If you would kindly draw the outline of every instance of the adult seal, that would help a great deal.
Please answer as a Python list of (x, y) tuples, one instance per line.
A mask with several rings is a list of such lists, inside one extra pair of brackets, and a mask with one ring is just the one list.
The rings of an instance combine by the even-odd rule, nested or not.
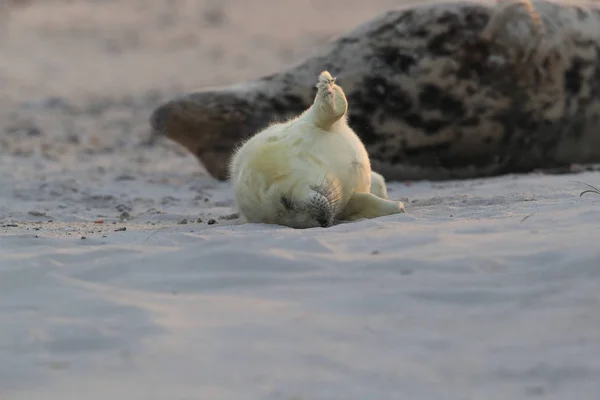
[(238, 210), (247, 222), (279, 224), (295, 228), (329, 227), (336, 221), (351, 221), (363, 218), (373, 218), (404, 212), (404, 207), (401, 202), (388, 200), (383, 177), (372, 172), (367, 151), (356, 134), (348, 125), (346, 116), (348, 104), (343, 90), (328, 71), (322, 71), (316, 85), (317, 91), (313, 104), (298, 116), (287, 121), (272, 124), (243, 143), (234, 153), (229, 171)]
[(210, 174), (219, 179), (227, 179), (229, 160), (239, 144), (274, 121), (291, 118), (310, 106), (315, 95), (314, 78), (323, 70), (329, 70), (343, 88), (349, 103), (348, 122), (363, 142), (369, 154), (372, 167), (389, 180), (470, 178), (569, 166), (574, 163), (592, 163), (600, 161), (600, 5), (582, 1), (563, 3), (552, 1), (503, 0), (496, 2), (472, 1), (437, 2), (410, 6), (387, 12), (335, 40), (319, 53), (287, 70), (246, 83), (186, 94), (159, 105), (151, 116), (153, 130), (181, 144), (198, 158)]

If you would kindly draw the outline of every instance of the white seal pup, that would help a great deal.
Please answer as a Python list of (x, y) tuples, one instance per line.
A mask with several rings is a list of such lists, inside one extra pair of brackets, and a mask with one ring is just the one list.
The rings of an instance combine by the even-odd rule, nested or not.
[(387, 200), (387, 193), (383, 177), (371, 171), (368, 154), (360, 139), (348, 125), (346, 115), (348, 103), (342, 88), (337, 85), (328, 71), (323, 71), (319, 77), (316, 96), (312, 105), (300, 115), (285, 122), (274, 123), (254, 135), (236, 150), (231, 160), (229, 173), (235, 196), (236, 205), (241, 215), (247, 222), (276, 224), (296, 228), (329, 227), (337, 220), (354, 220), (362, 218), (372, 218), (404, 212), (404, 206), (401, 202)]
[(269, 124), (273, 118), (284, 119), (302, 112), (310, 105), (314, 96), (314, 77), (325, 68), (338, 79), (351, 105), (347, 120), (367, 149), (372, 167), (388, 180), (421, 179), (435, 180), (479, 177), (544, 169), (568, 169), (572, 164), (600, 163), (600, 1), (520, 0), (425, 0), (389, 11), (337, 38), (314, 55), (296, 65), (265, 77), (236, 85), (185, 94), (156, 107), (151, 119), (155, 131), (179, 143), (195, 155), (212, 176), (225, 180), (228, 160), (238, 143)]

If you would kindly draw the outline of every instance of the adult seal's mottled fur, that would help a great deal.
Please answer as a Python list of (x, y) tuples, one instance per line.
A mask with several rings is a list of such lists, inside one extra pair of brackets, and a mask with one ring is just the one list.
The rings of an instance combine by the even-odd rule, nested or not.
[(298, 116), (287, 121), (272, 124), (243, 143), (234, 153), (230, 166), (230, 176), (234, 191), (236, 206), (247, 222), (279, 224), (295, 228), (330, 227), (335, 220), (351, 221), (363, 218), (373, 218), (404, 212), (404, 207), (401, 202), (388, 200), (383, 177), (372, 172), (367, 151), (354, 131), (347, 124), (348, 103), (343, 90), (327, 70), (319, 75), (316, 94), (313, 104)]
[(388, 12), (334, 41), (320, 53), (292, 68), (254, 81), (223, 88), (188, 94), (160, 105), (150, 118), (153, 129), (181, 144), (195, 155), (214, 177), (226, 180), (229, 159), (238, 144), (273, 121), (293, 117), (309, 107), (314, 97), (314, 78), (321, 70), (328, 69), (344, 89), (350, 106), (349, 123), (366, 146), (373, 167), (387, 179), (436, 179), (477, 177), (568, 166), (573, 163), (591, 163), (600, 161), (600, 6), (591, 1), (562, 3), (551, 1), (502, 0), (497, 2), (471, 1), (438, 2), (411, 6)]

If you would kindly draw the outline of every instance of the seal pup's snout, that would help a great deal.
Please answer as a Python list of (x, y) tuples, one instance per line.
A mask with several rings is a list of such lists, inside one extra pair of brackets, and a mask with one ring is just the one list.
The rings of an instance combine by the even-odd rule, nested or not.
[(332, 222), (324, 213), (323, 216), (319, 217), (316, 219), (320, 226), (320, 227), (325, 228), (330, 227), (332, 224)]
[(319, 191), (320, 190), (311, 189), (309, 200), (309, 210), (313, 217), (319, 225), (324, 228), (328, 227), (333, 225), (334, 219), (336, 213), (335, 208), (335, 203), (330, 200), (327, 196)]
[(280, 206), (280, 213), (282, 224), (300, 229), (320, 227), (326, 228), (332, 226), (336, 212), (335, 205), (327, 196), (317, 189), (309, 189), (308, 196), (298, 195), (294, 198), (291, 194), (282, 195), (279, 200)]

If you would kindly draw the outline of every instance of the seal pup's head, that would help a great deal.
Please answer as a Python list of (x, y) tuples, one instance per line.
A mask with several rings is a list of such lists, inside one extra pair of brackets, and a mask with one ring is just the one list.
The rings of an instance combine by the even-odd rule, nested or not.
[(342, 195), (340, 182), (328, 173), (326, 165), (317, 165), (318, 160), (307, 157), (305, 151), (297, 148), (302, 145), (297, 141), (298, 135), (284, 136), (295, 128), (286, 130), (286, 124), (282, 123), (273, 125), (254, 136), (237, 149), (232, 158), (230, 166), (230, 178), (233, 188), (236, 205), (241, 215), (246, 221), (254, 223), (267, 223), (287, 226), (295, 228), (326, 227), (331, 226), (340, 210), (339, 202)]
[[(323, 178), (323, 184), (307, 185), (307, 179), (295, 180), (290, 176), (286, 181), (276, 182), (270, 186), (258, 183), (257, 187), (252, 187), (244, 182), (234, 189), (238, 210), (246, 221), (256, 223), (270, 223), (300, 229), (318, 227), (331, 227), (340, 211), (339, 201), (341, 197), (339, 182), (334, 179), (327, 184)], [(261, 187), (265, 192), (260, 193)]]

